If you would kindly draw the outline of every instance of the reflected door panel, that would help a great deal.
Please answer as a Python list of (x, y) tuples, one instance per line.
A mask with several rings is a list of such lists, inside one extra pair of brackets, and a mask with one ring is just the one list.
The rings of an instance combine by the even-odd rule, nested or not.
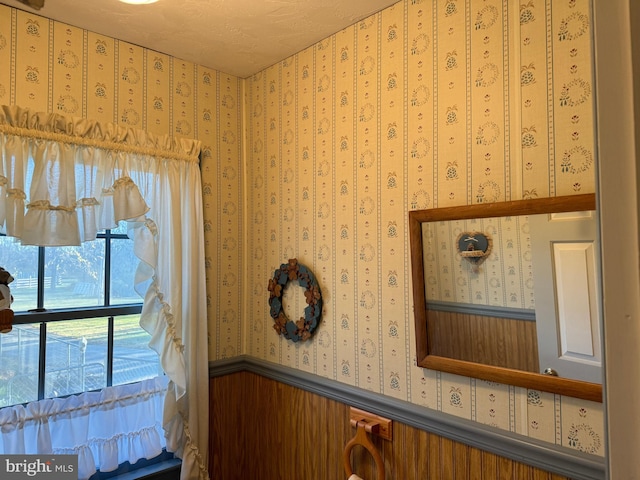
[(593, 212), (577, 212), (560, 215), (537, 215), (530, 218), (533, 262), (534, 284), (536, 303), (536, 318), (541, 372), (550, 367), (560, 376), (597, 383), (601, 383), (601, 357), (599, 320), (600, 316), (597, 251), (597, 223)]

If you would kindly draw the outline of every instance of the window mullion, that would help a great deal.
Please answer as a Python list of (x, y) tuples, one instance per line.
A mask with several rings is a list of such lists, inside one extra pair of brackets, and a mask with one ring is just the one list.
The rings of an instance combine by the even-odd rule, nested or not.
[(113, 370), (114, 338), (114, 317), (109, 315), (108, 319), (107, 352), (107, 387), (111, 387), (113, 380)]
[(111, 268), (111, 231), (106, 229), (105, 242), (105, 272), (104, 279), (105, 277), (104, 292), (104, 305), (109, 307), (110, 303), (110, 286), (111, 282), (110, 278)]
[[(47, 327), (45, 322), (40, 322), (39, 345), (38, 370), (38, 400), (45, 399), (46, 358)], [(45, 248), (41, 246), (42, 247), (38, 247), (38, 269), (37, 292), (37, 310), (44, 310), (44, 288), (45, 266)]]
[(44, 299), (45, 277), (45, 247), (38, 247), (38, 267), (37, 306), (37, 310), (42, 311), (44, 308)]
[(39, 345), (38, 375), (38, 400), (41, 400), (45, 398), (45, 387), (46, 365), (46, 349), (47, 331), (47, 327), (46, 322), (40, 322)]

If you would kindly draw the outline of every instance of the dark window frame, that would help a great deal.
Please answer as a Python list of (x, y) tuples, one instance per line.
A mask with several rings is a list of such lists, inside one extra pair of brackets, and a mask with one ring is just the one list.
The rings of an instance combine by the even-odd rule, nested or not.
[[(111, 387), (113, 383), (114, 329), (115, 317), (142, 313), (142, 300), (138, 303), (110, 305), (111, 267), (111, 257), (112, 241), (125, 240), (131, 240), (126, 234), (114, 233), (109, 230), (97, 234), (96, 240), (103, 239), (105, 251), (104, 260), (104, 285), (103, 305), (97, 306), (57, 309), (45, 309), (44, 304), (44, 293), (45, 263), (46, 249), (56, 247), (38, 247), (38, 253), (37, 308), (24, 312), (15, 312), (13, 325), (39, 324), (39, 348), (38, 361), (37, 400), (42, 400), (49, 397), (45, 397), (46, 363), (47, 324), (51, 322), (98, 318), (107, 318), (107, 344), (106, 387)], [(79, 391), (71, 394), (76, 395), (85, 392)]]

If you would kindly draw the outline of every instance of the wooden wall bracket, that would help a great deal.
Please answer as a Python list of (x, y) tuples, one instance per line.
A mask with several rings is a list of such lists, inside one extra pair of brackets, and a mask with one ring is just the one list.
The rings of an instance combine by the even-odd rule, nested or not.
[(392, 420), (379, 416), (350, 406), (350, 420), (352, 425), (356, 424), (360, 421), (363, 421), (372, 425), (377, 424), (378, 428), (371, 429), (370, 433), (377, 435), (387, 440), (392, 440)]

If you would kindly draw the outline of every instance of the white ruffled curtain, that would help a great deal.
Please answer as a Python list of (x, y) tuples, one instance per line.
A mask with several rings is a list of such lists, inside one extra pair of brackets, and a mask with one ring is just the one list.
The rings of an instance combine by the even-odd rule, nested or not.
[(14, 106), (1, 106), (0, 112), (0, 230), (27, 245), (55, 246), (74, 245), (95, 239), (97, 231), (116, 227), (120, 220), (128, 221), (129, 236), (134, 239), (134, 251), (140, 260), (135, 279), (136, 290), (144, 299), (140, 324), (151, 336), (150, 346), (159, 354), (162, 367), (169, 380), (164, 405), (163, 426), (168, 450), (182, 459), (181, 480), (201, 480), (207, 478), (208, 418), (208, 363), (202, 196), (199, 162), (200, 141), (153, 135), (143, 131), (55, 114), (34, 112)]
[(143, 458), (152, 458), (161, 454), (166, 442), (161, 424), (164, 398), (167, 387), (167, 377), (158, 377), (137, 383), (106, 388), (99, 392), (89, 392), (64, 398), (54, 398), (0, 409), (0, 452), (14, 454), (69, 454), (78, 456), (78, 479), (87, 479), (99, 469), (106, 472), (112, 471), (127, 460), (132, 464)]

